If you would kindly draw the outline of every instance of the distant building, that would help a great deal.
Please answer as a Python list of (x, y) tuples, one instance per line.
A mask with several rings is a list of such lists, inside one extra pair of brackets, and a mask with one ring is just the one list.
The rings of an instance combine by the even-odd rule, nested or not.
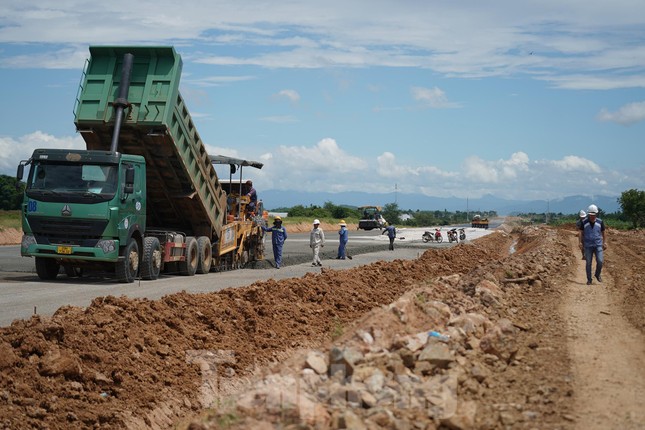
[(407, 221), (414, 218), (411, 214), (403, 214), (399, 216), (399, 219), (403, 222)]

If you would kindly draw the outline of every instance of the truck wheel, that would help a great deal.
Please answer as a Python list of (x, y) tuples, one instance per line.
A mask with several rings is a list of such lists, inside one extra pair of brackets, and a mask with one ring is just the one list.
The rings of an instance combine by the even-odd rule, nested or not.
[(35, 257), (35, 264), (36, 270), (38, 277), (42, 280), (53, 280), (57, 277), (60, 267), (56, 260), (52, 259), (39, 257)]
[(143, 252), (141, 264), (141, 278), (147, 280), (154, 280), (158, 278), (161, 270), (161, 264), (162, 260), (160, 243), (157, 237), (145, 237), (143, 244)]
[(197, 269), (198, 261), (198, 247), (196, 239), (193, 237), (186, 237), (185, 260), (178, 262), (178, 268), (181, 275), (187, 276), (191, 276), (195, 275)]
[(212, 265), (212, 252), (211, 243), (209, 238), (205, 236), (202, 236), (197, 239), (198, 259), (196, 271), (199, 274), (204, 274), (209, 273)]
[(133, 283), (138, 273), (139, 265), (139, 249), (137, 241), (131, 238), (125, 248), (123, 254), (123, 258), (116, 263), (116, 276), (118, 281), (124, 283)]

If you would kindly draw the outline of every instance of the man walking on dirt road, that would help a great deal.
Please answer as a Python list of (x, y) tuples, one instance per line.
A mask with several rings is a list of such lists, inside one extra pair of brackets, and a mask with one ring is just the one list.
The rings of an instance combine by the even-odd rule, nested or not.
[(602, 282), (601, 273), (604, 259), (603, 252), (607, 247), (605, 236), (605, 226), (602, 220), (597, 217), (598, 210), (597, 206), (592, 204), (587, 211), (587, 218), (580, 229), (579, 239), (580, 243), (580, 248), (584, 251), (586, 262), (586, 267), (587, 285), (592, 285), (592, 261), (594, 254), (596, 257), (596, 267), (594, 275), (598, 282)]

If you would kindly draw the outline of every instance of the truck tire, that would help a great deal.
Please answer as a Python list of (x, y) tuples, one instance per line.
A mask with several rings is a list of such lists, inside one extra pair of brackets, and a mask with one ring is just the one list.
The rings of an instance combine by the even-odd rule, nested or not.
[(55, 280), (59, 272), (60, 267), (56, 260), (47, 258), (39, 257), (35, 257), (35, 264), (36, 270), (38, 277), (42, 280)]
[(209, 273), (212, 265), (212, 253), (211, 242), (209, 238), (205, 236), (202, 236), (197, 239), (198, 256), (198, 260), (197, 264), (196, 273), (201, 274), (205, 274)]
[(139, 251), (139, 247), (137, 241), (131, 238), (124, 249), (123, 256), (124, 258), (119, 260), (116, 264), (116, 277), (119, 282), (126, 283), (133, 283), (138, 273), (140, 256)]
[(145, 280), (154, 280), (158, 278), (161, 270), (162, 257), (161, 254), (161, 247), (158, 238), (154, 237), (145, 237), (143, 244), (143, 252), (141, 264), (141, 277)]
[(196, 272), (199, 258), (198, 248), (197, 241), (194, 237), (186, 237), (185, 260), (178, 262), (178, 269), (180, 275), (189, 276), (194, 276)]

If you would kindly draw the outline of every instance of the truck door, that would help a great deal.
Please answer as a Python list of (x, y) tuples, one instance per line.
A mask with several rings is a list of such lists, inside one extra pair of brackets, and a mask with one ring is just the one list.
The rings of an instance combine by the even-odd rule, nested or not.
[(145, 230), (145, 218), (146, 214), (145, 197), (145, 170), (144, 165), (137, 163), (124, 163), (121, 170), (121, 209), (124, 221), (124, 227), (126, 231), (140, 230), (143, 234)]

